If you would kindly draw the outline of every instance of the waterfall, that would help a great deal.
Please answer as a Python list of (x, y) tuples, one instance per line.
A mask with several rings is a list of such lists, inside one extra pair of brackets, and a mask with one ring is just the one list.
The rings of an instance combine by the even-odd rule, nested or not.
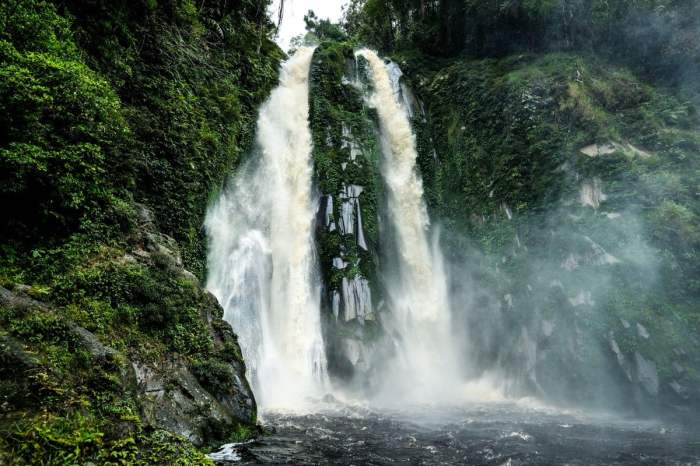
[(326, 364), (320, 317), (320, 283), (313, 241), (316, 201), (312, 186), (312, 142), (308, 119), (309, 74), (313, 48), (302, 48), (282, 66), (279, 85), (261, 108), (257, 124), (257, 155), (244, 165), (208, 212), (206, 226), (210, 242), (208, 261), (209, 273), (207, 287), (218, 299), (225, 311), (224, 317), (237, 332), (258, 403), (264, 408), (296, 408), (310, 396), (319, 395), (326, 382)]
[(429, 218), (423, 198), (423, 186), (416, 167), (417, 149), (409, 118), (409, 109), (400, 102), (405, 101), (399, 82), (398, 67), (389, 68), (373, 51), (364, 50), (357, 52), (368, 61), (374, 89), (369, 102), (378, 111), (383, 156), (381, 171), (387, 190), (387, 210), (391, 235), (383, 240), (395, 257), (395, 271), (383, 270), (391, 312), (388, 320), (389, 334), (396, 335), (395, 344), (399, 362), (389, 369), (388, 378), (391, 396), (396, 396), (397, 388), (403, 390), (404, 399), (426, 400), (452, 398), (450, 393), (459, 386), (459, 373), (450, 325), (451, 318), (446, 275), (436, 238), (429, 239)]

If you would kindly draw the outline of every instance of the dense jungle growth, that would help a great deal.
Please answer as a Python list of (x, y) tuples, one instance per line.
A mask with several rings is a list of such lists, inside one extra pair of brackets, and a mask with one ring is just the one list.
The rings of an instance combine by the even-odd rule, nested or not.
[(0, 3), (0, 201), (5, 210), (0, 225), (0, 417), (0, 461), (4, 464), (179, 464), (208, 462), (190, 442), (206, 446), (249, 431), (255, 424), (255, 405), (244, 378), (240, 348), (215, 299), (200, 288), (205, 262), (203, 221), (207, 204), (253, 139), (256, 110), (277, 80), (277, 65), (283, 54), (271, 40), (274, 27), (267, 15), (267, 1), (208, 2), (147, 0), (134, 2), (10, 0)]

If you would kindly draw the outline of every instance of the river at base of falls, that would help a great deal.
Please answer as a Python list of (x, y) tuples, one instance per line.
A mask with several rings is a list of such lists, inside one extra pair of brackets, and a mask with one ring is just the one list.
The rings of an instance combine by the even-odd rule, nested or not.
[(457, 464), (506, 466), (526, 465), (700, 465), (700, 433), (681, 426), (653, 421), (625, 420), (604, 416), (592, 416), (515, 403), (493, 403), (454, 407), (429, 407), (399, 410), (375, 410), (363, 407), (321, 403), (317, 413), (297, 414), (273, 412), (262, 413), (263, 425), (271, 432), (247, 443), (230, 446), (227, 454), (219, 457), (217, 463), (223, 465), (274, 464), (343, 465), (437, 465)]

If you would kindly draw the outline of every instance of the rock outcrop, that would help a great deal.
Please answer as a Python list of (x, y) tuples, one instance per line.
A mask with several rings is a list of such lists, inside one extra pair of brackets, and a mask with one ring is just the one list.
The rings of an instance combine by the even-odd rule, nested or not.
[[(199, 350), (193, 349), (187, 354), (168, 353), (161, 348), (160, 337), (145, 328), (134, 333), (132, 337), (141, 339), (144, 346), (154, 348), (123, 347), (117, 351), (110, 342), (74, 322), (64, 308), (56, 303), (40, 301), (30, 296), (32, 288), (15, 284), (12, 290), (0, 286), (0, 308), (17, 319), (42, 322), (53, 327), (54, 339), (67, 342), (69, 351), (86, 355), (89, 365), (87, 372), (100, 379), (98, 390), (107, 381), (127, 399), (133, 399), (140, 414), (142, 427), (165, 430), (184, 437), (197, 446), (223, 441), (242, 426), (254, 426), (256, 421), (256, 406), (253, 394), (245, 377), (245, 369), (237, 339), (229, 324), (222, 320), (223, 311), (213, 296), (201, 288), (194, 276), (183, 268), (175, 241), (155, 230), (149, 210), (140, 205), (140, 234), (133, 243), (137, 246), (116, 261), (131, 266), (161, 268), (165, 277), (188, 284), (185, 288), (199, 307), (197, 326), (202, 330), (202, 338), (212, 343)], [(60, 369), (52, 367), (50, 348), (35, 344), (18, 329), (0, 337), (0, 373), (11, 384), (2, 386), (0, 403), (7, 412), (28, 407), (35, 403), (33, 391), (44, 389), (36, 374), (59, 373)], [(64, 377), (61, 390), (76, 390), (69, 377)], [(19, 320), (1, 322), (9, 329), (19, 326)], [(151, 305), (147, 301), (140, 304), (145, 308)]]

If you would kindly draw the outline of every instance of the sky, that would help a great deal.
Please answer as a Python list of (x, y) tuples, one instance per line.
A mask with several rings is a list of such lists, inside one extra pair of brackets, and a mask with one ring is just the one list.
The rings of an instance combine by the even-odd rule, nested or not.
[[(290, 40), (297, 35), (305, 33), (305, 25), (303, 19), (304, 16), (310, 9), (314, 11), (319, 18), (325, 19), (327, 18), (333, 21), (338, 21), (342, 13), (341, 9), (347, 0), (285, 0), (285, 5), (283, 19), (278, 36), (276, 40), (282, 49), (288, 51)], [(277, 13), (280, 0), (274, 0), (271, 9), (273, 19), (276, 21)]]

